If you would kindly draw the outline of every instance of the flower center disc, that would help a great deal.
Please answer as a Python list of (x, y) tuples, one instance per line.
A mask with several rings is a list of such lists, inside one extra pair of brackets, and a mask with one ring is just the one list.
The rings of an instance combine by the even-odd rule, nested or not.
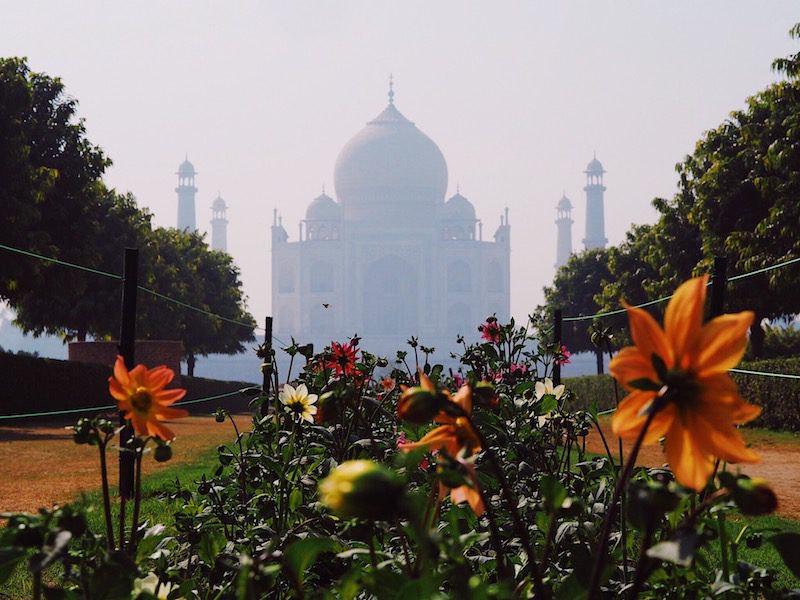
[(130, 397), (130, 401), (132, 406), (136, 412), (144, 414), (148, 413), (152, 405), (152, 397), (148, 389), (140, 386), (136, 390)]

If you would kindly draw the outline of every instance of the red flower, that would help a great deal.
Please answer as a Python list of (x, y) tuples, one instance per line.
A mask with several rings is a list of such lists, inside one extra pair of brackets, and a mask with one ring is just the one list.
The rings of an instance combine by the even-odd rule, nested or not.
[(561, 365), (570, 364), (570, 358), (571, 354), (565, 346), (561, 345), (559, 350), (557, 351), (553, 362), (557, 365)]
[(479, 326), (479, 331), (481, 331), (481, 338), (491, 343), (495, 343), (496, 344), (500, 342), (500, 335), (501, 333), (500, 326), (496, 320), (487, 320), (487, 322)]
[(344, 344), (340, 344), (336, 342), (331, 342), (331, 347), (330, 358), (324, 362), (324, 367), (328, 369), (332, 369), (337, 377), (342, 375), (349, 376), (355, 375), (359, 372), (356, 367), (356, 356), (357, 348), (355, 343), (351, 341), (350, 343)]

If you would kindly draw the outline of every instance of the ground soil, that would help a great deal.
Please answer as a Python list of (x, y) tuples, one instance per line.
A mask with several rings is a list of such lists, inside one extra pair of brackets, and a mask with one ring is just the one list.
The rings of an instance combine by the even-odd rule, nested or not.
[[(779, 499), (778, 515), (794, 519), (800, 519), (800, 465), (797, 461), (800, 457), (800, 436), (793, 436), (789, 434), (772, 434), (763, 430), (742, 429), (743, 437), (761, 457), (761, 463), (749, 465), (728, 465), (728, 470), (735, 473), (739, 472), (764, 478), (771, 484)], [(648, 466), (662, 466), (666, 461), (665, 456), (659, 444), (642, 448), (636, 463)], [(611, 430), (611, 418), (600, 419), (604, 434), (613, 454), (618, 458), (618, 442)], [(587, 450), (599, 454), (606, 454), (599, 434), (594, 429), (587, 441)], [(623, 444), (626, 456), (632, 444)]]
[[(28, 512), (73, 500), (83, 492), (92, 492), (100, 489), (99, 453), (97, 447), (74, 444), (70, 431), (65, 428), (68, 422), (54, 422), (30, 421), (24, 424), (2, 424), (0, 431), (0, 512)], [(192, 416), (168, 424), (177, 436), (173, 444), (173, 460), (159, 464), (149, 455), (144, 458), (143, 470), (146, 474), (178, 464), (192, 461), (198, 453), (223, 443), (230, 443), (236, 438), (230, 423), (216, 423), (213, 415), (207, 416)], [(113, 486), (118, 480), (118, 454), (108, 449), (109, 479)], [(243, 415), (235, 417), (240, 428), (249, 426), (249, 416)]]
[[(20, 425), (4, 424), (0, 430), (0, 511), (33, 511), (41, 507), (70, 501), (84, 492), (98, 491), (100, 482), (98, 453), (95, 447), (75, 444), (64, 422), (30, 422)], [(800, 465), (795, 461), (800, 459), (800, 437), (745, 429), (744, 437), (762, 457), (761, 464), (741, 466), (741, 472), (768, 479), (780, 499), (778, 514), (800, 520)], [(173, 460), (165, 464), (146, 458), (144, 465), (145, 474), (179, 463), (192, 461), (197, 453), (235, 439), (230, 423), (217, 424), (212, 416), (193, 416), (169, 424), (176, 434)], [(666, 462), (661, 447), (646, 446), (640, 454), (638, 462), (643, 465), (658, 466)], [(599, 435), (594, 430), (587, 441), (587, 450), (600, 454), (606, 453)], [(612, 452), (617, 453), (617, 442), (611, 431), (610, 418), (600, 420)], [(117, 462), (113, 453), (109, 452), (110, 482), (117, 482)], [(236, 417), (240, 427), (248, 425), (247, 414)], [(740, 466), (731, 464), (728, 469), (735, 472)]]

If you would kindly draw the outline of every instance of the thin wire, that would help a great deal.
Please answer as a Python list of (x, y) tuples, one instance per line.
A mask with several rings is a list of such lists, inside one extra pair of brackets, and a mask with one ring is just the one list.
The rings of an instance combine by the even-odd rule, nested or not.
[(70, 267), (76, 269), (114, 279), (121, 280), (123, 276), (107, 272), (80, 265), (31, 252), (2, 244), (0, 244), (0, 249), (6, 250), (15, 253), (64, 266)]
[[(61, 260), (2, 244), (0, 244), (0, 249), (5, 250), (25, 256), (87, 272), (118, 280), (124, 279), (121, 275), (107, 272), (77, 264)], [(159, 293), (143, 286), (136, 286), (142, 291), (148, 293), (186, 308), (227, 322), (267, 333), (264, 328), (227, 318), (222, 316), (188, 304)], [(273, 339), (282, 345), (287, 345), (283, 342), (273, 335)]]
[(733, 368), (728, 370), (733, 373), (752, 375), (757, 375), (761, 376), (778, 378), (791, 379), (800, 379), (800, 375), (792, 374), (778, 373), (755, 371), (743, 369)]
[[(625, 313), (627, 309), (625, 308), (615, 310), (606, 312), (597, 313), (593, 315), (585, 316), (566, 317), (562, 318), (562, 321), (579, 321), (620, 314)], [(632, 308), (641, 308), (657, 304), (668, 300), (672, 298), (674, 294), (640, 304), (632, 306)]]
[(766, 267), (747, 273), (728, 278), (727, 281), (734, 281), (742, 279), (756, 275), (765, 272), (786, 266), (795, 263), (800, 262), (800, 257), (792, 259)]
[[(0, 420), (6, 420), (35, 417), (48, 416), (52, 416), (90, 412), (113, 410), (118, 409), (117, 405), (107, 405), (105, 406), (98, 406), (85, 408), (60, 410), (35, 413), (29, 413), (6, 415), (0, 415)], [(242, 390), (238, 390), (228, 393), (191, 400), (173, 403), (174, 407), (211, 401), (240, 394)]]

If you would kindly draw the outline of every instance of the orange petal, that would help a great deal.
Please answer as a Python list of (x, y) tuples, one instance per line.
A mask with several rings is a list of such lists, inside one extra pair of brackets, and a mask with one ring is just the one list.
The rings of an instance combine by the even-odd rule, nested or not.
[(749, 463), (761, 462), (758, 454), (747, 448), (740, 434), (732, 425), (716, 423), (709, 419), (707, 415), (694, 411), (687, 420), (690, 432), (704, 452), (713, 456), (732, 463), (744, 462)]
[(754, 319), (754, 312), (746, 311), (741, 313), (721, 315), (708, 322), (702, 329), (696, 341), (697, 352), (693, 364), (698, 377), (704, 377), (712, 374), (726, 372), (738, 364), (745, 352), (747, 341), (747, 332)]
[(109, 392), (112, 397), (118, 401), (122, 402), (129, 398), (130, 394), (127, 390), (123, 388), (122, 384), (116, 379), (113, 377), (109, 377)]
[(133, 426), (134, 432), (139, 435), (148, 435), (148, 421), (144, 418), (139, 415), (135, 412), (131, 411), (125, 418), (130, 420)]
[(113, 372), (114, 377), (121, 386), (126, 387), (130, 387), (130, 380), (129, 373), (125, 365), (123, 357), (120, 355), (118, 355), (114, 365)]
[(664, 324), (665, 333), (677, 357), (682, 357), (692, 346), (693, 339), (702, 326), (708, 276), (704, 275), (684, 282), (677, 290), (669, 302), (665, 313)]
[(476, 488), (464, 485), (450, 490), (450, 496), (452, 503), (457, 504), (467, 502), (475, 514), (479, 517), (485, 512), (485, 507), (480, 496), (479, 492)]
[[(647, 419), (647, 414), (640, 414), (643, 410), (655, 397), (655, 393), (638, 390), (628, 395), (620, 404), (612, 419), (612, 428), (615, 435), (627, 441), (635, 441)], [(643, 441), (645, 445), (655, 443), (666, 434), (674, 419), (676, 409), (673, 404), (667, 404), (653, 419)]]
[(179, 409), (168, 407), (163, 407), (158, 410), (155, 416), (160, 421), (181, 418), (187, 417), (190, 413), (184, 409)]
[(704, 488), (713, 470), (714, 464), (713, 457), (704, 451), (690, 433), (689, 429), (682, 424), (680, 418), (676, 418), (666, 436), (665, 449), (668, 462), (678, 482), (689, 488), (700, 491)]
[(137, 364), (133, 369), (129, 371), (129, 376), (130, 380), (129, 387), (136, 388), (134, 387), (146, 386), (146, 381), (147, 371), (146, 367), (142, 364)]
[(451, 452), (453, 445), (458, 443), (454, 427), (449, 425), (444, 425), (434, 429), (417, 442), (405, 443), (400, 450), (408, 452), (415, 449), (424, 447), (431, 451), (445, 449), (454, 456), (457, 452)]
[(154, 397), (156, 401), (162, 406), (166, 406), (171, 404), (182, 398), (186, 395), (186, 390), (181, 388), (182, 389), (162, 390), (157, 392)]
[(421, 369), (418, 371), (420, 382), (420, 386), (424, 389), (430, 392), (435, 392), (435, 387), (432, 383), (428, 376)]
[(462, 408), (467, 414), (471, 414), (472, 410), (472, 391), (470, 385), (463, 385), (458, 391), (453, 398), (452, 401)]
[(627, 383), (637, 379), (646, 378), (655, 381), (658, 379), (650, 357), (643, 355), (637, 347), (626, 347), (621, 350), (612, 360), (609, 365), (609, 370), (612, 376), (624, 386), (628, 389), (633, 390)]
[(163, 367), (157, 367), (148, 371), (144, 377), (146, 386), (152, 390), (158, 390), (162, 389), (172, 381), (174, 377), (174, 373), (171, 369), (161, 366)]
[(652, 316), (642, 309), (626, 306), (629, 319), (631, 333), (634, 343), (642, 354), (649, 359), (655, 354), (662, 358), (668, 367), (674, 366), (674, 353), (664, 332)]
[(157, 421), (153, 420), (147, 422), (147, 427), (149, 435), (156, 436), (160, 438), (165, 441), (171, 440), (175, 438), (175, 434), (166, 426)]

